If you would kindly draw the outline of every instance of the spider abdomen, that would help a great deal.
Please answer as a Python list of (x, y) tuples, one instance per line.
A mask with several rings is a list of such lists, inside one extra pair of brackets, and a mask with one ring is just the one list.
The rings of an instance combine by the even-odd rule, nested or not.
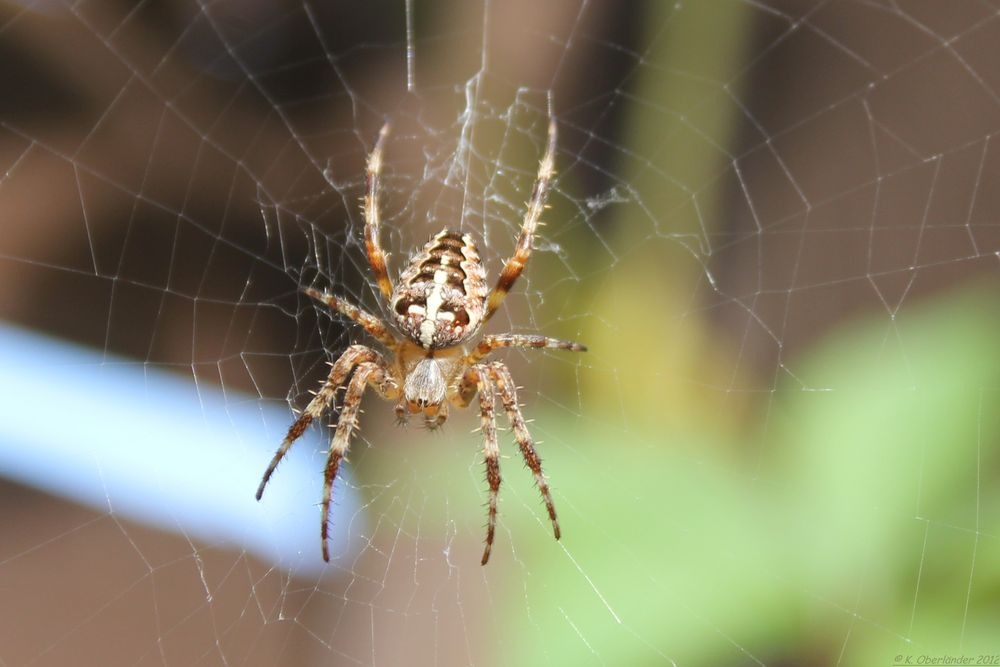
[(411, 260), (409, 265), (402, 273), (391, 297), (392, 309), (399, 327), (406, 336), (425, 349), (439, 349), (457, 345), (475, 333), (482, 321), (485, 308), (486, 288), (485, 273), (475, 244), (469, 235), (456, 231), (443, 230), (431, 238)]

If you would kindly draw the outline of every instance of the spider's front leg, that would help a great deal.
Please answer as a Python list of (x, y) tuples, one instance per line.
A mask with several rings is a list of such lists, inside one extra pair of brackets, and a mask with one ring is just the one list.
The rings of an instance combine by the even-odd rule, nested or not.
[(385, 367), (384, 359), (375, 351), (363, 345), (352, 345), (342, 354), (332, 366), (329, 376), (321, 388), (289, 429), (285, 438), (273, 457), (256, 492), (256, 499), (259, 501), (270, 478), (278, 465), (293, 444), (316, 418), (322, 415), (333, 400), (336, 391), (345, 381), (355, 367), (366, 362)]
[(329, 531), (329, 516), (333, 487), (340, 464), (348, 449), (352, 432), (358, 425), (358, 414), (364, 393), (370, 383), (383, 398), (394, 399), (399, 395), (399, 387), (391, 380), (388, 370), (382, 363), (364, 362), (359, 364), (348, 385), (342, 408), (331, 443), (324, 475), (321, 527), (322, 553), (324, 561), (329, 562), (328, 537)]
[(499, 462), (499, 448), (496, 430), (494, 408), (495, 398), (498, 393), (512, 426), (524, 460), (533, 473), (553, 526), (554, 536), (558, 540), (561, 536), (553, 501), (541, 466), (541, 462), (518, 405), (515, 387), (507, 367), (498, 361), (491, 364), (480, 364), (469, 368), (461, 380), (451, 391), (450, 400), (459, 407), (468, 406), (477, 391), (480, 399), (480, 410), (487, 478), (490, 489), (488, 523), (486, 545), (481, 563), (485, 565), (489, 559), (495, 534), (498, 494), (501, 481)]
[(554, 506), (541, 464), (541, 460), (537, 452), (518, 403), (515, 384), (506, 365), (499, 361), (481, 366), (495, 383), (497, 391), (513, 428), (515, 437), (525, 462), (534, 475), (536, 483), (545, 503), (552, 525), (555, 539), (560, 539), (560, 530)]
[(463, 406), (471, 402), (472, 394), (478, 389), (480, 406), (481, 428), (484, 440), (484, 454), (487, 477), (490, 491), (487, 536), (481, 564), (486, 565), (489, 559), (495, 535), (496, 521), (498, 505), (498, 496), (501, 480), (499, 461), (499, 447), (494, 413), (495, 395), (493, 384), (481, 368), (470, 368), (461, 382), (461, 388), (452, 396), (452, 401)]

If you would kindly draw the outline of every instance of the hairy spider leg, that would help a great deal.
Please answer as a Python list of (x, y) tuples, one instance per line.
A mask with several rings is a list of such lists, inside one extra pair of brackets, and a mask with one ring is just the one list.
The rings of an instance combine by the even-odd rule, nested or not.
[(376, 388), (379, 394), (385, 398), (395, 398), (399, 390), (390, 379), (387, 369), (374, 362), (364, 362), (359, 364), (348, 385), (342, 408), (331, 443), (324, 475), (321, 526), (322, 554), (324, 561), (329, 562), (329, 518), (333, 487), (341, 461), (348, 450), (352, 433), (358, 427), (358, 415), (363, 395), (369, 384)]
[(387, 303), (394, 289), (387, 270), (387, 256), (381, 247), (379, 238), (380, 228), (380, 215), (379, 186), (383, 161), (383, 152), (386, 139), (390, 131), (390, 125), (387, 121), (381, 129), (375, 145), (367, 160), (367, 182), (364, 200), (365, 236), (367, 257), (380, 290)]
[(509, 347), (528, 348), (542, 348), (559, 349), (571, 351), (587, 351), (587, 347), (582, 344), (533, 334), (527, 335), (508, 333), (504, 334), (486, 335), (472, 352), (465, 357), (465, 365), (471, 366), (477, 363), (496, 349)]
[(376, 340), (390, 349), (394, 348), (398, 343), (385, 324), (378, 318), (339, 297), (311, 288), (304, 288), (303, 292), (312, 298), (324, 304), (333, 310), (342, 314), (361, 326)]
[(498, 308), (524, 269), (531, 254), (533, 237), (539, 223), (539, 219), (544, 208), (551, 180), (554, 174), (554, 166), (557, 132), (555, 120), (550, 118), (548, 126), (548, 136), (545, 152), (541, 161), (533, 190), (523, 222), (514, 253), (505, 264), (496, 285), (489, 295), (483, 322), (489, 320)]
[(486, 375), (477, 371), (473, 371), (478, 389), (480, 408), (481, 428), (484, 444), (484, 458), (487, 479), (489, 486), (489, 502), (487, 535), (481, 564), (486, 565), (489, 559), (494, 540), (497, 516), (499, 490), (501, 482), (499, 458), (499, 447), (495, 417), (495, 391), (492, 383)]
[(555, 539), (560, 539), (560, 530), (553, 501), (542, 469), (541, 460), (534, 446), (533, 440), (528, 430), (517, 400), (516, 389), (508, 368), (501, 362), (493, 362), (484, 366), (486, 372), (495, 382), (497, 391), (514, 431), (515, 438), (525, 462), (534, 475), (536, 484), (544, 500), (553, 529)]
[(385, 367), (384, 359), (376, 351), (361, 345), (351, 345), (334, 363), (327, 379), (323, 385), (289, 429), (286, 436), (276, 452), (264, 474), (256, 493), (256, 500), (261, 500), (265, 488), (273, 473), (292, 445), (305, 431), (311, 423), (325, 411), (334, 398), (336, 391), (344, 382), (353, 369), (359, 364), (369, 362)]
[(509, 371), (501, 361), (488, 364), (480, 364), (470, 367), (456, 384), (449, 390), (449, 400), (458, 407), (466, 407), (478, 391), (480, 400), (480, 411), (490, 495), (486, 545), (481, 563), (485, 565), (489, 559), (494, 539), (497, 511), (497, 501), (501, 479), (499, 465), (499, 446), (497, 442), (494, 405), (496, 396), (499, 395), (511, 424), (524, 461), (533, 474), (551, 521), (555, 538), (560, 540), (561, 534), (554, 505), (538, 454), (519, 407), (515, 386)]

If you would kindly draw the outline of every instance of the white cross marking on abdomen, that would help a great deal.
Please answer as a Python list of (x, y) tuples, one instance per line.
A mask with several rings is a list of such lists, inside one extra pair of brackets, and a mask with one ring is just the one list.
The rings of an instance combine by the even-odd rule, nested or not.
[(442, 291), (447, 280), (448, 276), (447, 272), (439, 269), (434, 273), (434, 284), (431, 291), (426, 300), (426, 316), (420, 327), (420, 342), (426, 348), (430, 348), (433, 341), (433, 336), (436, 329), (436, 322), (439, 316), (439, 310), (443, 303)]

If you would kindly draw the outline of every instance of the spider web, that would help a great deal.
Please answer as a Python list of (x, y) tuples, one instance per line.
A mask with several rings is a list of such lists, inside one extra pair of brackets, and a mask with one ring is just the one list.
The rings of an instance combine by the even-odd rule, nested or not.
[[(997, 531), (1000, 219), (1000, 7), (994, 2), (728, 2), (622, 5), (612, 2), (348, 3), (293, 2), (8, 2), (0, 6), (0, 246), (3, 392), (0, 664), (677, 664), (936, 664), (1000, 654), (1000, 542)], [(365, 336), (310, 301), (300, 288), (316, 285), (384, 315), (361, 241), (365, 159), (384, 121), (393, 125), (385, 156), (382, 239), (394, 276), (412, 251), (445, 226), (474, 234), (491, 277), (512, 250), (542, 151), (550, 112), (558, 121), (557, 173), (531, 263), (488, 328), (584, 341), (588, 353), (505, 351), (551, 483), (564, 537), (558, 543), (508, 429), (502, 432), (500, 523), (490, 565), (480, 567), (487, 494), (476, 410), (454, 411), (441, 432), (395, 426), (391, 405), (369, 396), (335, 493), (331, 563), (320, 561), (318, 504), (328, 432), (315, 426), (278, 470), (259, 505), (252, 493), (283, 433), (326, 374), (326, 361)]]

